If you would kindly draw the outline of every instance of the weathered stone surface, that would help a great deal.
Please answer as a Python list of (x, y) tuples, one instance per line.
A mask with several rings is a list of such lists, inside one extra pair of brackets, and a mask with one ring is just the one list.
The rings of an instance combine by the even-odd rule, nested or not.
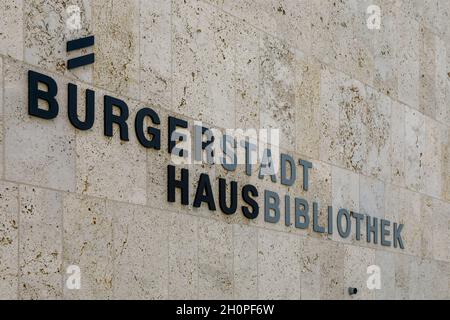
[[(135, 136), (131, 119), (134, 119), (139, 104), (135, 101), (124, 99), (127, 103), (129, 110), (128, 131), (129, 141), (121, 141), (119, 134), (118, 126), (114, 125), (112, 138), (104, 136), (103, 121), (103, 108), (95, 108), (95, 123), (91, 130), (83, 131), (77, 130), (76, 135), (76, 192), (86, 195), (139, 204), (146, 204), (147, 187), (146, 182), (146, 149), (140, 145)], [(103, 106), (103, 97), (107, 92), (97, 90), (95, 100), (97, 106)], [(79, 95), (84, 94), (85, 86), (79, 86)]]
[(168, 289), (168, 295), (170, 299), (195, 299), (199, 297), (198, 292), (199, 283), (198, 244), (198, 222), (199, 218), (187, 215), (179, 214), (170, 214), (169, 227), (169, 266)]
[(233, 238), (232, 226), (227, 224), (218, 222), (208, 219), (200, 219), (198, 227), (198, 259), (199, 271), (198, 275), (199, 287), (199, 299), (231, 299), (233, 295)]
[(260, 229), (259, 233), (258, 242), (258, 298), (263, 299), (300, 299), (300, 269), (301, 271), (299, 244), (299, 237), (295, 235)]
[(2, 257), (0, 260), (0, 299), (18, 299), (18, 255), (19, 241), (18, 237), (19, 219), (19, 210), (18, 187), (14, 184), (4, 182), (0, 182), (0, 256)]
[(182, 2), (178, 1), (173, 2), (172, 17), (173, 79), (172, 109), (186, 116), (191, 116), (197, 119), (227, 128), (234, 128), (235, 124), (234, 85), (234, 75), (236, 47), (236, 23), (229, 15), (206, 4), (197, 0), (190, 0)]
[[(11, 60), (4, 60), (4, 105), (9, 106), (4, 111), (5, 179), (73, 192), (75, 188), (75, 131), (68, 120), (66, 108), (61, 107), (57, 118), (51, 121), (30, 116), (27, 109), (27, 66)], [(59, 90), (60, 97), (66, 97), (66, 87), (62, 86)], [(54, 78), (61, 83), (61, 78)], [(46, 105), (42, 102), (41, 107)]]
[(346, 297), (349, 299), (374, 299), (374, 291), (369, 289), (366, 284), (368, 276), (367, 271), (368, 267), (374, 264), (375, 260), (375, 249), (364, 248), (356, 246), (345, 246), (344, 275), (344, 290), (350, 287), (357, 288), (358, 290), (357, 295), (350, 296), (347, 292)]
[[(33, 65), (80, 79), (84, 81), (92, 82), (92, 66), (86, 66), (78, 69), (68, 70), (66, 64), (66, 60), (80, 55), (80, 52), (86, 54), (88, 50), (92, 53), (92, 49), (85, 49), (71, 53), (66, 53), (66, 42), (70, 40), (81, 38), (92, 34), (93, 30), (92, 25), (91, 0), (81, 0), (71, 1), (70, 4), (62, 0), (53, 1), (39, 0), (23, 0), (24, 34), (24, 60)], [(69, 5), (76, 6), (76, 11), (71, 11)], [(79, 23), (76, 22), (77, 10), (79, 14)], [(100, 43), (96, 43), (96, 47), (102, 46)]]
[(139, 34), (140, 22), (139, 0), (124, 1), (112, 0), (101, 0), (92, 2), (92, 21), (93, 29), (96, 34), (96, 42), (95, 49), (96, 59), (93, 78), (94, 84), (114, 92), (137, 99), (139, 98), (139, 89), (140, 85), (139, 72), (139, 42), (140, 38)]
[(234, 259), (233, 267), (234, 271), (234, 299), (256, 299), (258, 292), (258, 274), (257, 270), (258, 260), (258, 237), (259, 229), (240, 225), (233, 225), (233, 237)]
[(145, 3), (145, 5), (140, 5), (140, 28), (139, 49), (140, 55), (139, 74), (140, 100), (145, 101), (160, 99), (170, 103), (172, 90), (172, 77), (171, 73), (172, 69), (171, 61), (172, 63), (171, 22), (171, 1), (159, 0)]
[[(78, 290), (69, 290), (66, 285), (64, 288), (64, 298), (69, 299), (107, 299), (112, 298), (113, 272), (113, 238), (112, 233), (113, 229), (111, 213), (106, 211), (105, 200), (95, 199), (73, 194), (65, 194), (62, 199), (63, 209), (63, 263), (65, 271), (70, 265), (75, 265), (79, 267), (81, 272), (81, 288)], [(66, 274), (66, 279), (70, 275)]]
[(107, 201), (106, 211), (113, 216), (113, 241), (114, 259), (113, 298), (118, 299), (163, 299), (168, 297), (168, 215), (161, 211), (128, 204), (112, 202)]
[(344, 286), (344, 263), (345, 251), (343, 245), (338, 243), (326, 240), (326, 241), (310, 238), (300, 238), (301, 273), (300, 277), (301, 285), (301, 299), (342, 299), (345, 293)]
[(20, 199), (19, 226), (19, 297), (23, 299), (57, 299), (62, 298), (63, 288), (63, 272), (62, 268), (63, 254), (62, 198), (59, 192), (28, 186), (20, 185), (19, 190)]
[(0, 54), (2, 54), (19, 60), (23, 59), (24, 42), (23, 27), (23, 8), (24, 0), (3, 0), (0, 5)]

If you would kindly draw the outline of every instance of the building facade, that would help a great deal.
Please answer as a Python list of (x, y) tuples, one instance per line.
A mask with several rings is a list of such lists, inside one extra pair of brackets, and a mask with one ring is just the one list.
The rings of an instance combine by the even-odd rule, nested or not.
[[(450, 287), (450, 1), (268, 0), (1, 0), (0, 11), (0, 299), (449, 299)], [(207, 153), (195, 148), (201, 127), (220, 131), (272, 129), (280, 137), (267, 148), (294, 161), (278, 165), (277, 175), (261, 175), (262, 165), (242, 162), (231, 168), (219, 163), (194, 163), (195, 155)], [(174, 129), (185, 129), (184, 138), (192, 136), (191, 147), (185, 147), (190, 163), (176, 163), (182, 158), (171, 154)], [(68, 61), (93, 53), (96, 62), (70, 69)], [(67, 42), (94, 35), (95, 43), (71, 49)], [(295, 168), (296, 182), (286, 181)], [(350, 296), (348, 288), (358, 288), (358, 293)], [(200, 147), (207, 134), (200, 133)]]

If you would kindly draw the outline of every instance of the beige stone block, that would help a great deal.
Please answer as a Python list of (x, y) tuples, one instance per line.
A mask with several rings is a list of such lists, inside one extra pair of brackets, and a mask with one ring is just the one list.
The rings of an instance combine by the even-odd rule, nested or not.
[(381, 219), (383, 219), (385, 215), (384, 213), (385, 201), (384, 202), (385, 190), (384, 184), (382, 181), (364, 176), (360, 176), (359, 181), (359, 213), (360, 213)]
[[(52, 120), (48, 120), (30, 116), (27, 109), (27, 66), (8, 60), (4, 63), (4, 104), (9, 107), (4, 109), (4, 122), (5, 130), (4, 134), (5, 154), (5, 179), (73, 192), (75, 188), (75, 131), (68, 121), (67, 112), (62, 97), (66, 97), (66, 86), (60, 86), (58, 95), (60, 107), (58, 117)], [(55, 77), (56, 82), (61, 84), (61, 78)], [(41, 108), (45, 108), (46, 104), (42, 101)]]
[(391, 124), (391, 133), (390, 140), (389, 159), (391, 166), (391, 183), (400, 186), (405, 186), (405, 117), (405, 110), (406, 106), (396, 101), (392, 101)]
[(23, 0), (3, 0), (0, 5), (0, 53), (18, 60), (22, 60), (23, 58), (24, 43), (23, 26)]
[(169, 229), (169, 268), (168, 287), (169, 293), (168, 297), (171, 299), (194, 299), (198, 298), (199, 277), (198, 226), (198, 217), (178, 213), (176, 214), (170, 214)]
[(360, 80), (371, 84), (373, 76), (373, 62), (370, 56), (363, 50), (359, 47), (355, 39), (357, 38), (357, 24), (360, 20), (358, 14), (360, 11), (358, 7), (358, 1), (354, 0), (347, 0), (338, 2), (328, 1), (310, 1), (311, 11), (311, 22), (313, 39), (311, 49), (313, 56), (319, 60), (351, 75)]
[(413, 257), (408, 255), (402, 254), (398, 254), (394, 256), (395, 262), (395, 300), (406, 300), (410, 299), (409, 290), (410, 266), (413, 261)]
[(333, 166), (332, 169), (332, 197), (333, 195), (332, 204), (334, 209), (337, 210), (344, 208), (352, 211), (359, 212), (360, 197), (359, 184), (360, 177), (356, 174), (350, 171)]
[[(105, 137), (103, 126), (103, 108), (95, 108), (95, 122), (92, 129), (85, 131), (76, 130), (76, 165), (77, 169), (76, 184), (76, 191), (84, 195), (99, 197), (138, 204), (146, 204), (147, 189), (146, 182), (146, 149), (139, 144), (134, 131), (134, 119), (139, 105), (136, 101), (114, 96), (126, 102), (129, 110), (129, 117), (127, 121), (129, 141), (121, 141), (119, 127), (113, 124), (113, 137)], [(103, 106), (103, 98), (106, 92), (97, 89), (95, 100), (96, 106)], [(84, 94), (85, 86), (79, 86), (79, 96)], [(118, 115), (118, 110), (113, 111)]]
[(140, 13), (138, 0), (127, 1), (109, 0), (101, 0), (92, 2), (93, 31), (95, 31), (96, 41), (95, 49), (96, 59), (94, 67), (94, 84), (114, 92), (137, 99), (139, 98), (139, 38)]
[(306, 63), (303, 53), (289, 47), (277, 39), (264, 35), (261, 40), (261, 109), (260, 122), (261, 128), (279, 130), (280, 146), (294, 151), (295, 145), (296, 113), (302, 111), (297, 108), (296, 92), (300, 89), (300, 83), (303, 77), (302, 70), (302, 64)]
[(258, 263), (258, 230), (259, 229), (241, 225), (233, 225), (233, 238), (234, 258), (233, 262), (234, 276), (234, 286), (233, 293), (234, 291), (233, 299), (244, 299), (251, 300), (258, 296), (258, 273), (257, 269)]
[[(375, 2), (369, 0), (357, 1), (355, 25), (355, 34), (353, 46), (355, 51), (358, 52), (358, 61), (357, 69), (361, 75), (359, 79), (367, 81), (384, 94), (396, 98), (398, 93), (398, 73), (396, 61), (397, 45), (396, 39), (397, 35), (397, 8), (391, 0), (382, 0)], [(372, 28), (368, 22), (371, 16), (367, 11), (371, 5), (376, 5), (380, 7), (381, 11), (380, 29)]]
[(436, 118), (437, 102), (437, 94), (439, 94), (437, 83), (437, 57), (438, 55), (437, 48), (438, 37), (428, 29), (425, 27), (421, 26), (420, 31), (421, 41), (419, 49), (418, 47), (420, 66), (420, 75), (419, 96), (420, 100), (419, 109), (423, 114), (432, 118)]
[(235, 96), (234, 79), (236, 44), (236, 28), (235, 20), (222, 11), (216, 9), (208, 4), (195, 0), (190, 0), (182, 2), (178, 1), (173, 3), (172, 14), (173, 77), (173, 85), (172, 110), (193, 118), (226, 128), (235, 128)]
[(215, 221), (211, 219), (200, 219), (198, 226), (198, 263), (199, 271), (198, 275), (199, 295), (199, 299), (229, 299), (233, 298), (233, 289), (234, 285), (233, 276), (233, 260), (234, 256), (233, 247), (233, 233), (232, 226), (225, 223)]
[[(423, 228), (423, 222), (420, 203), (421, 203), (421, 195), (409, 190), (390, 185), (385, 185), (385, 216), (391, 223), (395, 222), (399, 224), (405, 224), (402, 233), (402, 238), (404, 245), (404, 250), (392, 247), (386, 249), (388, 250), (392, 250), (396, 252), (419, 256), (421, 255), (422, 239), (426, 235), (427, 230)], [(379, 244), (381, 240), (379, 233)]]
[(450, 204), (433, 198), (434, 209), (432, 219), (432, 251), (434, 259), (449, 262), (450, 260)]
[(3, 149), (4, 139), (4, 119), (3, 98), (3, 94), (4, 96), (3, 87), (3, 59), (4, 58), (0, 57), (0, 177), (4, 178), (4, 158), (3, 153), (4, 147)]
[(275, 36), (305, 52), (309, 50), (311, 41), (310, 10), (310, 1), (306, 0), (295, 1), (285, 0), (279, 1), (275, 3), (269, 0), (256, 1), (246, 0), (211, 0), (210, 2), (221, 7), (226, 11), (267, 33)]
[(344, 284), (344, 272), (345, 250), (344, 245), (330, 241), (324, 241), (320, 243), (322, 247), (320, 255), (320, 281), (321, 299), (334, 300), (342, 300), (347, 293)]
[[(78, 290), (69, 290), (65, 285), (64, 290), (64, 297), (67, 299), (105, 299), (112, 298), (113, 270), (113, 256), (112, 217), (105, 207), (105, 200), (85, 197), (74, 194), (64, 194), (63, 199), (63, 234), (64, 238), (63, 249), (63, 253), (64, 271), (70, 266), (75, 265), (80, 268), (81, 276), (81, 288)], [(66, 282), (70, 274), (66, 274), (65, 280)]]
[(296, 151), (309, 157), (315, 159), (319, 159), (320, 133), (321, 132), (320, 125), (320, 107), (321, 73), (321, 66), (315, 61), (311, 59), (306, 63), (302, 62), (301, 64), (301, 72), (300, 85), (296, 98), (296, 108), (295, 112), (296, 118)]
[(18, 222), (19, 210), (18, 187), (12, 183), (1, 182), (0, 185), (0, 246), (0, 299), (18, 299), (18, 252), (19, 245), (18, 240)]
[(139, 79), (140, 87), (140, 100), (145, 102), (160, 99), (169, 103), (171, 99), (172, 78), (171, 73), (171, 59), (172, 55), (171, 46), (171, 1), (159, 0), (157, 1), (147, 1), (140, 4), (140, 37), (139, 42), (140, 62), (139, 69), (140, 75)]
[(398, 99), (402, 102), (413, 108), (418, 109), (420, 102), (419, 94), (420, 90), (419, 84), (420, 72), (420, 54), (418, 49), (421, 43), (420, 28), (419, 23), (404, 10), (401, 7), (398, 11), (397, 21), (398, 25), (398, 31), (396, 39), (397, 47), (398, 85)]
[(236, 89), (235, 96), (236, 128), (240, 128), (245, 130), (251, 128), (256, 129), (260, 129), (260, 108), (261, 104), (260, 97), (260, 71), (262, 59), (260, 49), (260, 42), (261, 32), (258, 30), (242, 22), (238, 23), (236, 47), (235, 61), (235, 85)]
[(320, 141), (319, 156), (321, 161), (330, 162), (336, 165), (343, 164), (343, 147), (339, 140), (339, 127), (340, 103), (345, 100), (346, 93), (344, 89), (345, 86), (356, 86), (360, 83), (351, 80), (351, 79), (342, 73), (327, 67), (322, 67), (320, 87)]
[(347, 299), (364, 299), (362, 300), (374, 299), (374, 291), (367, 288), (367, 280), (369, 276), (367, 273), (367, 268), (375, 263), (375, 249), (364, 248), (356, 246), (345, 246), (344, 275), (344, 288), (346, 291), (350, 287), (357, 288), (358, 290), (357, 294), (351, 296), (348, 294), (346, 295)]
[(432, 261), (433, 265), (432, 271), (433, 279), (433, 298), (437, 300), (448, 300), (449, 298), (448, 294), (450, 289), (449, 284), (449, 279), (450, 281), (449, 274), (450, 266), (448, 262), (436, 261)]
[(63, 288), (62, 252), (63, 248), (62, 240), (63, 238), (62, 215), (63, 215), (61, 194), (55, 191), (47, 190), (29, 186), (20, 186), (19, 191), (20, 198), (19, 235), (19, 266), (20, 270), (19, 281), (19, 297), (23, 299), (55, 299), (62, 298)]
[(443, 192), (442, 197), (444, 199), (448, 202), (450, 202), (450, 130), (448, 131), (447, 132), (447, 136), (444, 136), (442, 141), (443, 147), (442, 168), (443, 172), (442, 181), (443, 185), (442, 188)]
[(106, 211), (113, 215), (113, 234), (114, 262), (113, 292), (115, 299), (163, 299), (168, 297), (168, 217), (167, 213), (154, 209), (114, 202), (107, 202)]
[(442, 165), (444, 143), (449, 129), (440, 123), (430, 118), (426, 117), (425, 122), (426, 137), (425, 150), (423, 157), (423, 162), (422, 164), (424, 173), (423, 180), (423, 186), (424, 184), (423, 192), (434, 197), (440, 197), (442, 193), (442, 181), (444, 175)]
[[(92, 49), (85, 49), (71, 53), (66, 53), (66, 42), (70, 40), (81, 38), (93, 34), (92, 21), (91, 0), (76, 0), (69, 3), (61, 0), (54, 1), (36, 0), (24, 0), (23, 14), (24, 18), (24, 58), (27, 63), (70, 76), (85, 81), (92, 82), (92, 66), (86, 66), (72, 70), (67, 69), (66, 62), (68, 59), (92, 52)], [(78, 19), (76, 11), (70, 11), (69, 5), (77, 6), (79, 10), (79, 24), (75, 22)], [(102, 45), (96, 41), (97, 47)], [(72, 18), (74, 23), (71, 24)]]
[(301, 270), (299, 244), (300, 239), (297, 235), (293, 235), (272, 231), (259, 229), (258, 246), (258, 299), (287, 299), (296, 300), (300, 299), (300, 274)]
[[(381, 288), (373, 290), (374, 294), (374, 298), (378, 300), (395, 300), (396, 298), (395, 268), (396, 256), (397, 254), (390, 252), (380, 250), (376, 250), (375, 257), (375, 264), (380, 268), (380, 272)], [(367, 273), (367, 277), (371, 276)]]
[(306, 237), (302, 237), (300, 240), (300, 253), (301, 261), (300, 288), (301, 292), (300, 295), (302, 300), (317, 300), (321, 299), (321, 281), (322, 283), (321, 270), (322, 267), (321, 263), (324, 259), (324, 248), (326, 243), (317, 239)]
[(425, 116), (415, 110), (406, 107), (405, 112), (405, 178), (406, 186), (416, 191), (424, 191), (424, 175), (425, 175), (423, 163), (426, 150), (426, 125)]

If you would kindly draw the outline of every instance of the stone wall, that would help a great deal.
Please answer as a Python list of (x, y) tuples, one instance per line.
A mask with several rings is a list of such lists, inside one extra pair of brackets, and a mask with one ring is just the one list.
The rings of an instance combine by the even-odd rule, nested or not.
[[(450, 1), (440, 0), (279, 0), (124, 0), (1, 0), (0, 11), (0, 299), (96, 298), (179, 299), (268, 299), (393, 299), (450, 298)], [(264, 222), (263, 215), (252, 221), (240, 215), (227, 216), (217, 211), (166, 202), (166, 173), (169, 154), (143, 148), (134, 137), (127, 142), (103, 135), (101, 99), (105, 93), (127, 101), (132, 115), (143, 105), (156, 109), (162, 119), (162, 142), (166, 141), (168, 114), (220, 128), (280, 128), (282, 151), (313, 162), (310, 191), (286, 187), (243, 174), (243, 169), (229, 174), (219, 166), (191, 166), (192, 181), (203, 171), (210, 174), (216, 187), (219, 176), (254, 183), (260, 188), (291, 194), (403, 223), (404, 250), (356, 241), (354, 235), (346, 239)], [(50, 75), (59, 83), (60, 114), (52, 121), (30, 117), (27, 112), (27, 70), (33, 70)], [(65, 100), (68, 81), (77, 84), (80, 89), (96, 88), (96, 122), (90, 131), (75, 130), (68, 120)], [(94, 33), (96, 64), (67, 71), (66, 60), (77, 53), (66, 54), (66, 41)], [(78, 265), (83, 273), (81, 290), (70, 290), (65, 286), (67, 266)], [(66, 27), (66, 6), (74, 4), (81, 8), (81, 30), (71, 30)], [(381, 266), (382, 290), (367, 290), (367, 265)], [(381, 30), (368, 29), (366, 8), (373, 3), (382, 8)], [(349, 286), (361, 289), (355, 297), (346, 294)]]

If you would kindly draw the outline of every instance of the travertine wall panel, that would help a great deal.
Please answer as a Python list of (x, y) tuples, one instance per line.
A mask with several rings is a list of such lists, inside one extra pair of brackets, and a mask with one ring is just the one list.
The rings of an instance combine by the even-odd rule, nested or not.
[[(340, 0), (284, 0), (280, 1), (220, 0), (77, 0), (70, 3), (80, 8), (80, 29), (68, 26), (67, 1), (27, 0), (2, 0), (0, 12), (0, 299), (338, 299), (450, 299), (450, 2), (442, 0)], [(189, 205), (180, 204), (180, 191), (176, 190), (176, 203), (167, 202), (167, 165), (174, 164), (167, 148), (169, 115), (188, 121), (191, 134), (195, 120), (215, 129), (279, 129), (280, 141), (272, 143), (282, 152), (311, 162), (309, 191), (303, 190), (301, 169), (293, 187), (272, 182), (269, 176), (259, 180), (257, 165), (247, 177), (244, 164), (231, 173), (219, 165), (176, 165), (178, 179), (181, 167), (189, 169)], [(333, 235), (295, 227), (294, 197), (300, 197), (319, 204), (318, 221), (324, 227), (327, 223), (327, 206), (346, 208), (353, 212), (404, 224), (402, 235), (405, 249), (384, 246), (366, 242), (365, 221), (358, 236), (354, 227), (348, 238), (342, 238), (335, 227)], [(28, 115), (27, 70), (37, 71), (53, 77), (58, 85), (59, 115), (48, 121)], [(219, 208), (219, 178), (257, 186), (260, 211), (255, 221), (245, 218), (239, 210), (244, 203), (239, 193), (236, 215), (224, 215)], [(146, 149), (137, 141), (133, 123), (137, 111), (147, 106), (159, 113), (162, 150)], [(95, 90), (95, 121), (91, 130), (75, 130), (67, 116), (67, 83), (78, 85), (78, 115), (85, 117), (85, 89)], [(128, 127), (129, 141), (120, 140), (118, 125), (113, 124), (113, 137), (104, 136), (104, 94), (126, 101), (129, 110)], [(211, 211), (204, 202), (198, 209), (192, 204), (200, 174), (209, 173), (217, 210)], [(278, 192), (282, 205), (278, 224), (264, 221), (264, 190)], [(66, 41), (94, 34), (96, 46), (67, 54)], [(94, 52), (95, 64), (71, 70), (66, 69), (67, 59)], [(372, 4), (381, 6), (381, 30), (367, 28), (367, 7)], [(375, 265), (381, 269), (381, 289), (371, 291), (367, 286), (367, 266)], [(76, 265), (81, 270), (81, 289), (69, 289), (67, 267)], [(285, 218), (284, 195), (291, 196), (290, 220)], [(349, 296), (348, 287), (358, 287), (358, 295)]]

